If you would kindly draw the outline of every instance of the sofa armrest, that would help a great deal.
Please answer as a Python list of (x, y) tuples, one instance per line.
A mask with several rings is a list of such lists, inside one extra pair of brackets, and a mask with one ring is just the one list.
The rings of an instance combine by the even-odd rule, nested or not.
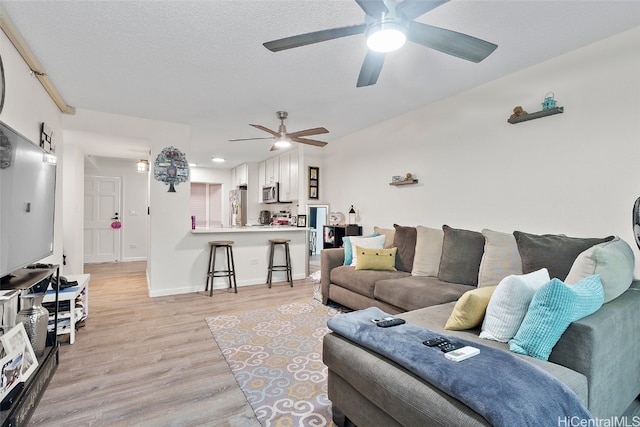
[(587, 377), (589, 389), (588, 395), (589, 409), (594, 417), (608, 417), (622, 414), (640, 392), (640, 330), (640, 315), (638, 311), (640, 304), (640, 283), (635, 281), (631, 288), (614, 300), (604, 305), (596, 312), (571, 324), (554, 348), (548, 360), (581, 373)]
[(332, 248), (330, 249), (323, 249), (321, 252), (321, 276), (322, 298), (323, 304), (327, 304), (329, 297), (330, 275), (333, 268), (343, 265), (344, 261), (344, 248)]

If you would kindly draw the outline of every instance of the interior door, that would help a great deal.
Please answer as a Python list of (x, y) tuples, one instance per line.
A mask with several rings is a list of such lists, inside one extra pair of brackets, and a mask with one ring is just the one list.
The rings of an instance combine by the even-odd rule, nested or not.
[(117, 262), (121, 260), (121, 230), (113, 223), (121, 221), (122, 216), (120, 203), (121, 181), (119, 177), (85, 176), (84, 195), (84, 263)]

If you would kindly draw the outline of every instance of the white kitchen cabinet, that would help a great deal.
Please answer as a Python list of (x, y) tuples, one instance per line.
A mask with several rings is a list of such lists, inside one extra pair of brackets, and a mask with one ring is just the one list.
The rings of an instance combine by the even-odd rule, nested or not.
[(293, 150), (280, 155), (280, 200), (290, 202), (298, 199), (298, 150)]
[(248, 175), (248, 166), (245, 162), (233, 169), (232, 174), (232, 181), (235, 187), (246, 186), (248, 185), (249, 178)]
[(280, 158), (278, 156), (267, 159), (265, 162), (265, 183), (268, 184), (272, 183), (279, 182), (280, 166)]
[(259, 203), (263, 203), (263, 197), (262, 188), (265, 186), (266, 182), (266, 161), (264, 161), (259, 163), (258, 168), (258, 201)]

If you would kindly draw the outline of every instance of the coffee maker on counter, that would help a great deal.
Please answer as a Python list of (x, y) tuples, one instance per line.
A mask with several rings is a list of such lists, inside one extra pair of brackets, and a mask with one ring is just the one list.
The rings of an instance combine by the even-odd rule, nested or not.
[(260, 225), (267, 225), (271, 224), (271, 212), (267, 210), (261, 210), (258, 219)]

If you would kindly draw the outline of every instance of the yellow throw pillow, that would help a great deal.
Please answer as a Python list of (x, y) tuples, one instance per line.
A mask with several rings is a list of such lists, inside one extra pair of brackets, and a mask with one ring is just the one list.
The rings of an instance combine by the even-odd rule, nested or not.
[(463, 294), (457, 302), (450, 317), (446, 322), (445, 329), (450, 330), (461, 330), (472, 329), (478, 327), (482, 324), (488, 304), (493, 293), (497, 286), (488, 286), (474, 289)]
[(386, 249), (369, 249), (356, 246), (357, 255), (356, 260), (355, 270), (381, 270), (396, 271), (395, 262), (397, 247)]

